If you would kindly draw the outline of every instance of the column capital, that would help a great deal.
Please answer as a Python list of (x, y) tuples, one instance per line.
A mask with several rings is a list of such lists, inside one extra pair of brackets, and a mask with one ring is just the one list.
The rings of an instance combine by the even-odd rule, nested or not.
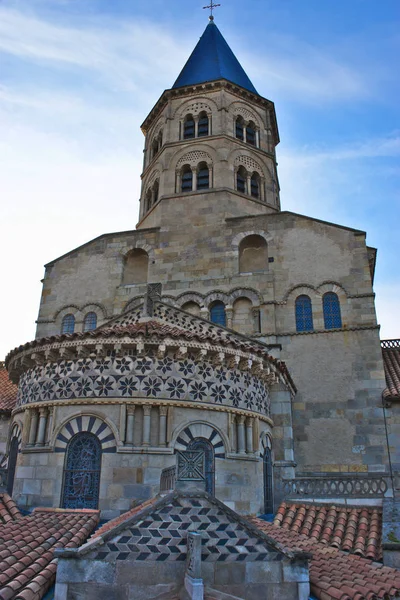
[(240, 415), (237, 417), (239, 425), (244, 425), (246, 418), (244, 415)]
[(151, 412), (152, 405), (143, 405), (143, 412), (144, 416), (150, 416)]
[(246, 427), (251, 427), (252, 429), (253, 425), (253, 418), (251, 417), (246, 417)]
[(167, 406), (159, 406), (159, 412), (160, 416), (167, 416), (168, 408)]
[(39, 409), (39, 413), (40, 417), (47, 417), (49, 412), (47, 407), (42, 407)]
[(127, 408), (127, 414), (130, 415), (134, 415), (136, 407), (135, 405), (128, 405)]

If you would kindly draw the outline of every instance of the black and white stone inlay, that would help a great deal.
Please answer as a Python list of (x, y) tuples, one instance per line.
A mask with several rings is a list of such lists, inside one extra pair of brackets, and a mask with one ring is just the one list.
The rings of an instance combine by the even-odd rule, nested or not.
[(268, 389), (264, 383), (251, 373), (203, 362), (197, 362), (192, 358), (178, 359), (168, 356), (161, 359), (150, 356), (121, 356), (123, 357), (87, 358), (48, 363), (28, 370), (20, 379), (17, 404), (21, 405), (34, 402), (86, 398), (145, 398), (168, 399), (225, 405), (250, 410), (269, 415), (270, 405)]
[(128, 526), (110, 539), (97, 550), (90, 553), (86, 558), (111, 562), (124, 560), (133, 561), (187, 561), (187, 532), (195, 527), (197, 532), (202, 534), (202, 561), (211, 562), (232, 562), (280, 560), (282, 556), (251, 532), (237, 519), (232, 518), (228, 512), (204, 498), (188, 498), (180, 497)]

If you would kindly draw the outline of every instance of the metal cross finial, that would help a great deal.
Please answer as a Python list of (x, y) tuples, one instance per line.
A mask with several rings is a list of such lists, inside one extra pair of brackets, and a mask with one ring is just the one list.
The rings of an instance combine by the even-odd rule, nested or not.
[(220, 4), (216, 4), (212, 1), (214, 0), (210, 0), (210, 4), (206, 6), (203, 7), (203, 9), (210, 9), (210, 14), (209, 18), (211, 22), (212, 21), (214, 20), (213, 11), (214, 8), (221, 6)]

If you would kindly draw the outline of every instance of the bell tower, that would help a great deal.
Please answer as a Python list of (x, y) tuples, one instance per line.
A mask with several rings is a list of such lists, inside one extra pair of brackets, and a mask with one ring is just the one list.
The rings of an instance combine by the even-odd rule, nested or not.
[(164, 92), (142, 125), (142, 130), (145, 136), (144, 163), (138, 229), (164, 225), (172, 218), (201, 218), (201, 214), (208, 209), (222, 218), (270, 213), (280, 211), (279, 186), (275, 150), (279, 140), (274, 104), (259, 95), (214, 22), (212, 18), (171, 89)]

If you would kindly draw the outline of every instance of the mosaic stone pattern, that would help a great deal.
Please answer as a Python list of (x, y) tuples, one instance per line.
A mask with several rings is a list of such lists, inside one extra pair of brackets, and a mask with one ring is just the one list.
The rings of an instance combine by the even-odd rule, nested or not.
[(88, 358), (50, 363), (30, 370), (21, 376), (17, 401), (18, 405), (43, 401), (64, 400), (82, 398), (154, 398), (180, 400), (231, 406), (237, 408), (250, 410), (269, 415), (270, 403), (268, 390), (263, 382), (251, 374), (222, 366), (214, 366), (207, 362), (199, 363), (192, 359), (176, 360), (168, 356), (162, 359), (149, 356), (141, 357), (122, 356), (97, 359)]
[(228, 512), (204, 498), (192, 498), (178, 497), (147, 516), (130, 525), (119, 534), (107, 541), (101, 549), (90, 554), (89, 558), (111, 562), (123, 560), (155, 561), (159, 562), (170, 561), (187, 561), (187, 532), (195, 527), (197, 532), (203, 534), (202, 545), (202, 561), (211, 562), (221, 561), (228, 562), (258, 561), (279, 559), (280, 555), (258, 538), (252, 535), (242, 522), (231, 517)]

